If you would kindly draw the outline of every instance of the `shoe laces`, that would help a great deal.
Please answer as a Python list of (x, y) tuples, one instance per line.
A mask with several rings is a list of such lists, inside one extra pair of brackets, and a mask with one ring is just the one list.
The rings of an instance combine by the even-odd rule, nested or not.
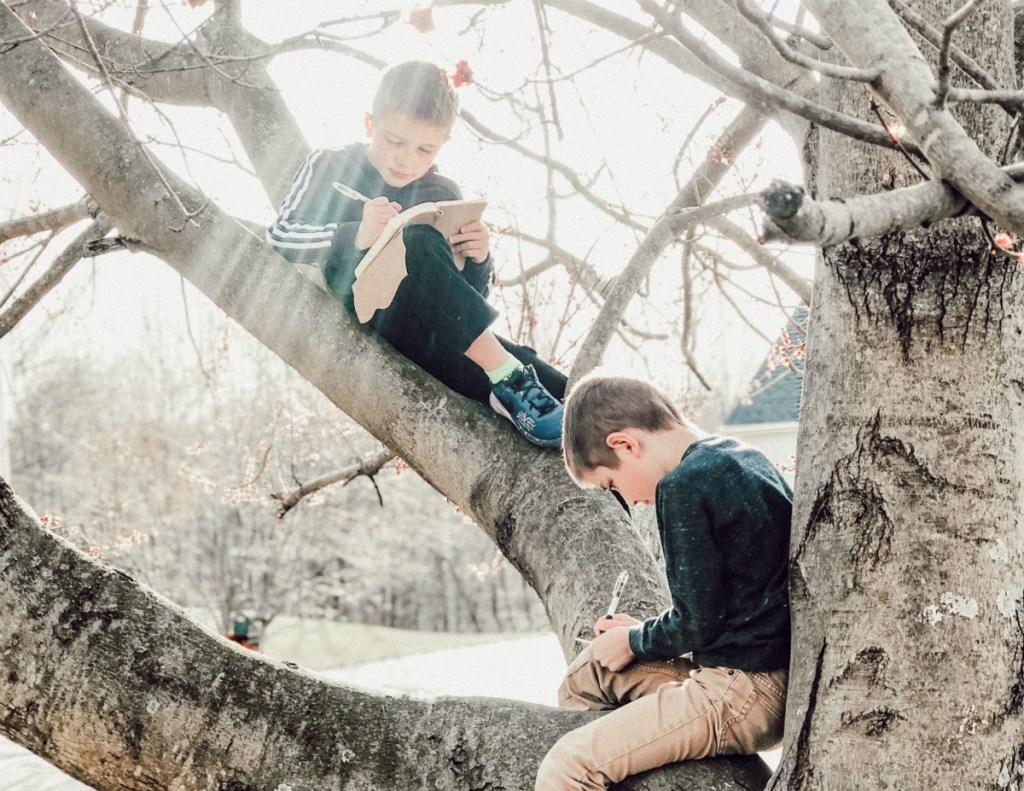
[(528, 405), (540, 416), (544, 416), (557, 408), (558, 402), (537, 379), (532, 366), (526, 366), (519, 376), (510, 381), (511, 388), (520, 393)]

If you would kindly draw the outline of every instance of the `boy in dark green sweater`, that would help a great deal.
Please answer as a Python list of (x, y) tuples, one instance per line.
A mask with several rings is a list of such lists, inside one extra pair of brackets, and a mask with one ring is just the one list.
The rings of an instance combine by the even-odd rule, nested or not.
[(569, 668), (558, 695), (561, 707), (614, 711), (560, 738), (539, 768), (537, 790), (602, 789), (631, 775), (676, 761), (725, 754), (755, 753), (775, 746), (782, 738), (790, 640), (787, 573), (792, 494), (781, 474), (760, 451), (732, 439), (706, 434), (681, 416), (664, 395), (643, 381), (616, 377), (592, 377), (579, 382), (566, 401), (563, 423), (564, 456), (569, 473), (578, 484), (616, 492), (626, 503), (655, 505), (673, 606), (658, 616), (641, 621), (622, 613), (596, 621), (596, 638)]

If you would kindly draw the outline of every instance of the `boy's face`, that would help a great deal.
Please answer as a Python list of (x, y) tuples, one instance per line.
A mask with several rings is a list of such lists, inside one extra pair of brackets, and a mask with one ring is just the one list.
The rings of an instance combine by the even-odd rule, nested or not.
[(608, 436), (608, 443), (615, 453), (618, 463), (615, 467), (600, 466), (582, 473), (579, 477), (583, 483), (598, 488), (617, 491), (630, 506), (641, 504), (654, 505), (656, 486), (665, 473), (643, 442), (630, 429), (629, 432), (616, 432)]
[(399, 112), (387, 112), (376, 118), (369, 112), (365, 118), (366, 131), (371, 140), (367, 153), (369, 159), (388, 185), (399, 188), (404, 187), (427, 173), (444, 143), (448, 140), (450, 131), (447, 127), (411, 117)]

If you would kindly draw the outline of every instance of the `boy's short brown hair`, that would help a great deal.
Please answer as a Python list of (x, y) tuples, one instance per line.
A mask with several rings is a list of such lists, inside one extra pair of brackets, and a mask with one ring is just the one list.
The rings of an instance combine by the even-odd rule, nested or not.
[(591, 375), (583, 379), (573, 387), (564, 404), (563, 425), (563, 451), (566, 467), (571, 477), (578, 482), (582, 474), (600, 467), (615, 469), (619, 464), (612, 448), (605, 443), (608, 435), (626, 428), (636, 428), (649, 431), (666, 430), (674, 424), (689, 425), (675, 405), (660, 391), (646, 381), (625, 377)]
[(384, 73), (374, 98), (372, 109), (374, 116), (379, 117), (390, 112), (400, 112), (410, 117), (451, 129), (454, 123), (457, 111), (457, 95), (447, 75), (439, 66), (423, 61), (409, 61), (392, 67)]

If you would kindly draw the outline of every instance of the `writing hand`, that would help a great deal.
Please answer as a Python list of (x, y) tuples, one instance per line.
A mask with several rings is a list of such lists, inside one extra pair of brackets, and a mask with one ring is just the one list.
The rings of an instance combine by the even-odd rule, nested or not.
[(596, 635), (600, 635), (605, 632), (618, 627), (629, 627), (642, 622), (624, 613), (617, 613), (611, 618), (603, 616), (596, 621), (593, 626), (593, 630)]
[(617, 626), (598, 635), (589, 646), (596, 662), (610, 671), (616, 672), (626, 667), (635, 657), (629, 643), (629, 628), (625, 626)]
[(355, 243), (356, 249), (365, 250), (372, 246), (390, 220), (400, 212), (402, 207), (397, 203), (391, 202), (383, 195), (364, 204), (363, 216), (356, 233)]
[(478, 263), (485, 261), (489, 254), (489, 231), (486, 225), (480, 220), (476, 220), (460, 228), (458, 232), (448, 239), (449, 243), (454, 251), (468, 259)]

